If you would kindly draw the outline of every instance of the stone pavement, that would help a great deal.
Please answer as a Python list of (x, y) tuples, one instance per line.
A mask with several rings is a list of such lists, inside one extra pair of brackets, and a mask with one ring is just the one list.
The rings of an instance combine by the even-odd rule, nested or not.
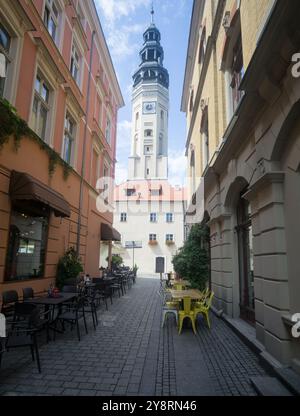
[(168, 396), (177, 395), (257, 395), (249, 381), (249, 377), (266, 375), (256, 356), (232, 331), (222, 320), (212, 316), (212, 330), (208, 330), (203, 321), (199, 318), (198, 335), (194, 336), (191, 328), (187, 327), (178, 335), (173, 316), (169, 318), (164, 329), (161, 328), (161, 304), (158, 296), (159, 280), (150, 278), (144, 279), (139, 278), (134, 286), (121, 298), (115, 297), (113, 305), (109, 305), (109, 311), (99, 310), (99, 325), (94, 332), (90, 316), (88, 322), (89, 334), (85, 334), (82, 327), (82, 340), (78, 342), (75, 331), (69, 331), (57, 337), (56, 341), (41, 345), (40, 350), (42, 374), (38, 373), (36, 363), (31, 361), (30, 349), (15, 350), (4, 354), (2, 367), (0, 371), (0, 395), (99, 395), (103, 396), (120, 395)]

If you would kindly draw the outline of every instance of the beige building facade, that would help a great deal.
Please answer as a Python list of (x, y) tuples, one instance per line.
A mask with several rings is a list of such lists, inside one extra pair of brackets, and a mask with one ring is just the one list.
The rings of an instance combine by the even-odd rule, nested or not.
[(257, 340), (264, 346), (266, 352), (280, 363), (291, 367), (300, 373), (300, 339), (293, 335), (291, 329), (295, 324), (295, 314), (300, 313), (300, 263), (299, 258), (300, 214), (300, 76), (295, 69), (296, 54), (300, 52), (300, 35), (299, 28), (300, 8), (297, 0), (194, 0), (181, 109), (187, 115), (187, 131), (186, 152), (188, 167), (188, 189), (189, 207), (187, 213), (187, 224), (206, 222), (210, 228), (211, 242), (211, 271), (210, 284), (215, 294), (214, 306), (231, 318), (241, 319), (255, 327)]

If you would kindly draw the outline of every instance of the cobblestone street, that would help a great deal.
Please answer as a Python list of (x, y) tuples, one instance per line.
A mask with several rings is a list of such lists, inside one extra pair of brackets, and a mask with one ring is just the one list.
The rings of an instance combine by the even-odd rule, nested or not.
[(157, 291), (159, 287), (159, 281), (155, 279), (141, 279), (121, 298), (115, 297), (109, 311), (99, 310), (99, 324), (95, 332), (89, 316), (88, 323), (89, 334), (85, 335), (82, 328), (82, 340), (78, 343), (75, 331), (69, 331), (57, 337), (56, 341), (41, 345), (40, 350), (42, 374), (38, 373), (36, 363), (31, 361), (29, 349), (14, 351), (5, 354), (0, 372), (0, 395), (155, 395), (159, 396), (180, 395), (256, 395), (248, 377), (265, 375), (265, 371), (260, 365), (256, 356), (231, 330), (222, 320), (212, 316), (212, 330), (208, 330), (199, 317), (198, 333), (196, 337), (190, 328), (185, 328), (179, 337), (173, 317), (169, 318), (166, 327), (161, 330), (161, 306)]

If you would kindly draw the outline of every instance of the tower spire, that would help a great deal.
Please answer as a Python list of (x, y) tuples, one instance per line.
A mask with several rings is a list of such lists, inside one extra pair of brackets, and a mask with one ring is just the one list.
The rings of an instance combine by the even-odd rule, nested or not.
[(151, 15), (151, 24), (155, 23), (154, 22), (154, 4), (152, 0)]

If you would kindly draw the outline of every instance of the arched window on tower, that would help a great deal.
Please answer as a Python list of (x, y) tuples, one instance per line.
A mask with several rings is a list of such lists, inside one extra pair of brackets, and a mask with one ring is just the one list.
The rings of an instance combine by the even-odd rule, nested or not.
[(164, 151), (163, 146), (164, 148), (163, 144), (164, 146), (163, 140), (164, 142), (164, 138), (162, 133), (160, 133), (159, 138), (159, 148), (158, 155), (161, 156), (162, 156)]
[(161, 110), (161, 129), (164, 130), (164, 112), (165, 111)]
[(135, 124), (135, 130), (137, 131), (138, 130), (139, 116), (139, 112), (136, 113)]

